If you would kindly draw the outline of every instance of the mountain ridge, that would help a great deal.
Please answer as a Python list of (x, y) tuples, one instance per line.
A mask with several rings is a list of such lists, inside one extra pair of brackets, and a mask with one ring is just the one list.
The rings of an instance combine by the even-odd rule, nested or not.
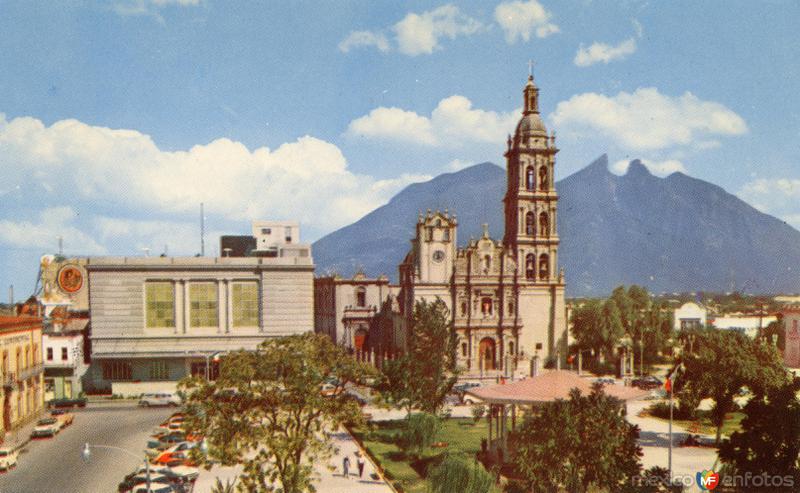
[[(800, 277), (791, 270), (800, 263), (800, 232), (779, 219), (759, 211), (717, 185), (677, 172), (663, 178), (654, 176), (640, 160), (632, 160), (626, 173), (620, 176), (609, 172), (607, 155), (602, 155), (587, 166), (555, 184), (560, 197), (557, 221), (560, 239), (559, 264), (565, 268), (568, 296), (604, 295), (620, 284), (641, 284), (656, 292), (700, 291), (742, 291), (768, 293), (800, 291)], [(408, 251), (418, 214), (428, 209), (448, 209), (458, 217), (458, 243), (461, 247), (472, 237), (480, 236), (482, 223), (488, 223), (492, 238), (502, 239), (504, 226), (502, 198), (506, 188), (505, 168), (485, 161), (459, 171), (440, 175), (427, 182), (409, 185), (385, 204), (355, 222), (320, 239), (312, 245), (319, 273), (335, 272), (348, 277), (360, 268), (372, 276), (387, 274), (395, 281), (399, 263)]]

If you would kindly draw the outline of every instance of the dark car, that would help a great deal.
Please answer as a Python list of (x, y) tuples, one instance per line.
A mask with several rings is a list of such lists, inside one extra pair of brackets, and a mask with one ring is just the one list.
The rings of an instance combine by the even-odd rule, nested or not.
[(632, 381), (632, 386), (645, 390), (653, 390), (659, 388), (663, 386), (663, 382), (658, 378), (654, 376), (649, 375), (643, 377), (637, 378)]
[(87, 403), (87, 398), (79, 398), (71, 399), (63, 398), (61, 399), (54, 399), (49, 402), (50, 407), (57, 408), (85, 407)]

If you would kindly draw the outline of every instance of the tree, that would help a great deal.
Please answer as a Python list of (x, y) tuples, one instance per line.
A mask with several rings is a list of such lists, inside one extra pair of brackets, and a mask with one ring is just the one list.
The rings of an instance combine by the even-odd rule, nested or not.
[(440, 427), (440, 419), (435, 415), (427, 413), (416, 413), (409, 416), (400, 435), (399, 446), (408, 454), (413, 454), (420, 458), (424, 451), (433, 444)]
[(404, 408), (410, 413), (412, 408), (435, 414), (443, 407), (446, 397), (450, 392), (457, 380), (456, 359), (457, 340), (451, 325), (448, 308), (442, 300), (438, 299), (434, 302), (418, 301), (415, 305), (409, 326), (408, 351), (384, 367), (382, 378), (378, 388), (389, 402)]
[[(265, 340), (254, 352), (240, 351), (229, 354), (222, 361), (219, 378), (212, 383), (198, 378), (185, 379), (180, 384), (188, 416), (184, 424), (189, 433), (196, 432), (204, 435), (208, 449), (207, 457), (195, 452), (197, 459), (208, 467), (210, 458), (226, 465), (241, 463), (245, 466), (239, 478), (240, 491), (294, 493), (313, 492), (313, 464), (329, 456), (333, 449), (325, 434), (347, 422), (359, 423), (362, 418), (359, 408), (343, 389), (348, 383), (363, 381), (369, 374), (369, 369), (348, 355), (325, 336), (316, 333)], [(336, 388), (330, 395), (322, 395), (321, 388), (325, 382), (335, 382)]]
[(475, 461), (470, 461), (464, 457), (450, 454), (445, 454), (441, 463), (431, 468), (428, 477), (431, 484), (431, 493), (486, 493), (491, 491), (496, 479), (480, 464)]
[(528, 416), (518, 430), (512, 433), (510, 438), (514, 464), (530, 490), (556, 493), (562, 489), (572, 492), (585, 493), (590, 487), (603, 488), (609, 491), (618, 491), (640, 473), (641, 467), (639, 458), (643, 453), (637, 443), (639, 428), (627, 422), (621, 401), (603, 393), (601, 386), (596, 386), (590, 395), (584, 397), (577, 389), (571, 392), (569, 400), (560, 400), (546, 405), (533, 414)]
[(734, 432), (729, 439), (724, 440), (719, 447), (719, 459), (741, 476), (749, 473), (756, 477), (765, 474), (772, 477), (791, 477), (794, 485), (800, 485), (800, 401), (797, 396), (800, 386), (799, 379), (764, 394), (756, 394), (743, 408), (745, 416), (741, 423), (741, 431)]
[(687, 390), (695, 396), (713, 399), (714, 403), (709, 418), (716, 428), (716, 444), (720, 442), (722, 428), (726, 415), (735, 409), (735, 398), (744, 387), (756, 393), (764, 393), (787, 382), (787, 373), (774, 347), (759, 341), (754, 341), (738, 331), (725, 331), (709, 329), (695, 332), (692, 351), (682, 357), (684, 372), (678, 377), (677, 391)]
[(601, 361), (613, 360), (615, 350), (625, 332), (623, 327), (619, 309), (614, 301), (608, 300), (603, 302), (592, 300), (577, 308), (573, 314), (573, 334), (580, 350), (594, 350), (599, 357)]

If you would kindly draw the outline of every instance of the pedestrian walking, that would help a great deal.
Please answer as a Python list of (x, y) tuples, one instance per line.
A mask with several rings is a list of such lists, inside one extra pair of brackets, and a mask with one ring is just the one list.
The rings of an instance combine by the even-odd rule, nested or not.
[(345, 478), (349, 478), (349, 473), (350, 461), (348, 457), (344, 457), (342, 466), (343, 470), (343, 475)]
[(365, 462), (360, 452), (356, 452), (357, 461), (356, 459), (356, 461), (358, 470), (359, 478), (363, 477), (363, 473), (365, 464)]

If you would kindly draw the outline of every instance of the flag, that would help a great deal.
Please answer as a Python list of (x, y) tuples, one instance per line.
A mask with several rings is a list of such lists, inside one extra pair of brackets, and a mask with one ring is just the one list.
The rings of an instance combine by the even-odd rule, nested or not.
[(665, 390), (670, 393), (672, 392), (672, 385), (671, 376), (666, 378), (664, 385)]
[(571, 364), (573, 363), (575, 359), (575, 355), (573, 354), (574, 355), (570, 355), (567, 360), (568, 363)]
[(664, 384), (664, 387), (667, 392), (672, 392), (674, 383), (677, 377), (678, 370), (683, 368), (683, 363), (677, 365), (673, 370), (667, 377)]

